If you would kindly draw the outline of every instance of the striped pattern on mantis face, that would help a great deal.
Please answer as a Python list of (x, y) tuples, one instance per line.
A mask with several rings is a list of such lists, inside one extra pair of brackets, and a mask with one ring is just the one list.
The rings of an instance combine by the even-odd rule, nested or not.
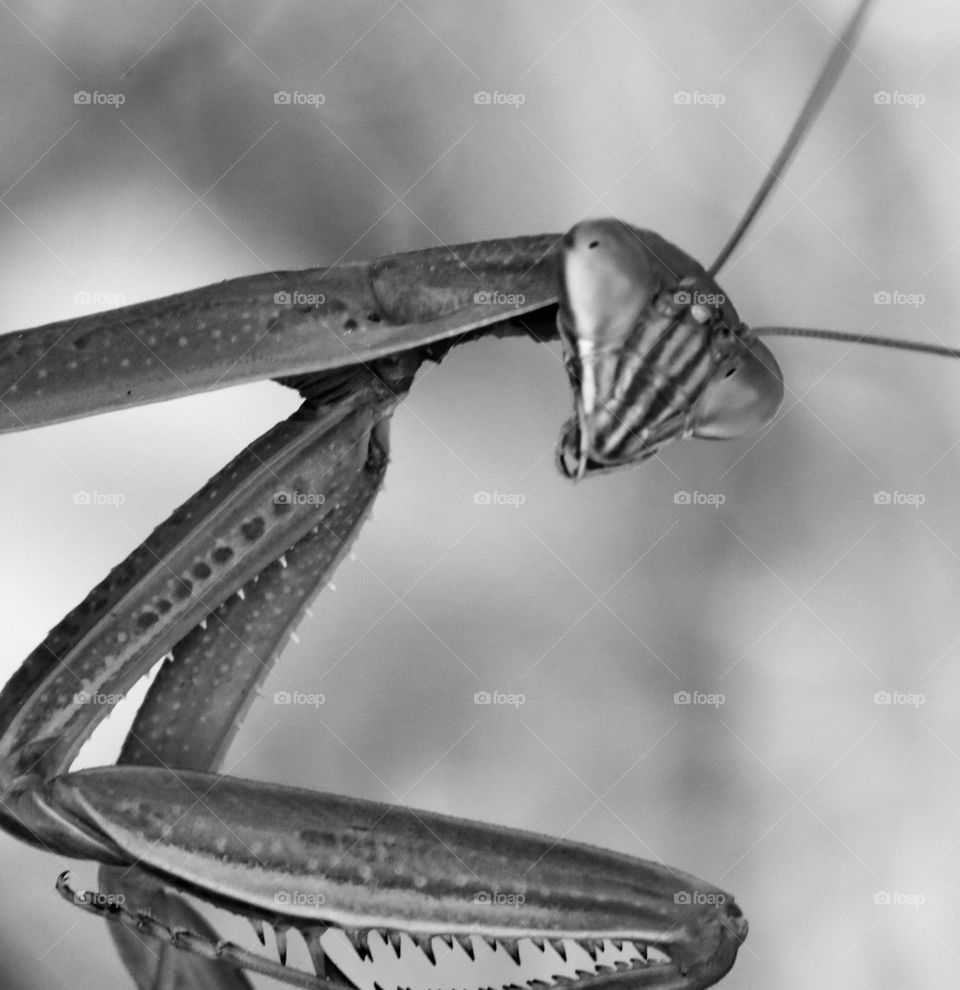
[[(342, 990), (348, 983), (326, 957), (320, 939), (330, 927), (340, 928), (362, 952), (375, 932), (395, 948), (404, 933), (432, 960), (435, 938), (471, 951), (477, 938), (517, 958), (520, 938), (559, 949), (573, 940), (595, 959), (604, 940), (633, 942), (638, 952), (626, 966), (575, 974), (577, 990), (692, 990), (714, 984), (731, 968), (748, 927), (731, 895), (659, 864), (518, 830), (214, 774), (239, 720), (306, 606), (355, 536), (384, 476), (389, 415), (408, 390), (420, 363), (477, 334), (532, 333), (543, 340), (560, 331), (575, 388), (576, 416), (561, 440), (561, 467), (573, 477), (644, 459), (673, 437), (736, 437), (770, 419), (780, 401), (782, 382), (773, 357), (739, 318), (713, 279), (727, 252), (708, 271), (658, 236), (611, 220), (579, 224), (565, 237), (540, 235), (418, 251), (334, 268), (260, 275), (0, 338), (0, 433), (262, 378), (277, 378), (301, 391), (305, 404), (237, 457), (111, 572), (29, 657), (0, 694), (0, 826), (28, 843), (106, 864), (110, 884), (128, 884), (128, 907), (79, 898), (77, 903), (136, 932), (120, 948), (142, 986), (159, 986), (163, 970), (186, 985), (236, 989), (244, 979), (221, 963), (265, 971), (297, 985)], [(173, 657), (155, 681), (118, 766), (70, 773), (79, 747), (107, 712), (106, 703), (81, 704), (76, 697), (117, 698), (168, 653)], [(281, 966), (216, 940), (177, 897), (180, 890), (275, 926)], [(304, 935), (317, 976), (282, 968), (289, 928)], [(162, 942), (205, 956), (212, 968), (196, 970), (163, 954)], [(790, 152), (823, 96), (823, 80), (785, 147)], [(306, 506), (272, 497), (285, 488), (324, 496)], [(863, 2), (837, 48), (844, 52), (867, 5)], [(474, 899), (477, 889), (509, 895), (491, 905)], [(276, 896), (292, 888), (306, 895), (295, 905)], [(187, 677), (197, 687), (186, 703), (180, 684)], [(159, 919), (165, 898), (180, 906)], [(836, 78), (836, 56), (821, 78)], [(141, 952), (144, 936), (161, 955)]]
[(748, 332), (715, 281), (693, 259), (659, 236), (612, 219), (579, 223), (564, 237), (561, 248), (558, 326), (575, 395), (575, 415), (562, 432), (557, 462), (567, 477), (577, 477), (645, 459), (676, 437), (733, 438), (752, 432), (775, 416), (783, 396), (783, 377), (771, 352)]

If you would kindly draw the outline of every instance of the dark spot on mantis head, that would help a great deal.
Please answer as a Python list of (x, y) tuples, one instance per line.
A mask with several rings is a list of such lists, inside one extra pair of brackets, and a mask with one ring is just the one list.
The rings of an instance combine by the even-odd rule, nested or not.
[(382, 320), (379, 314), (375, 312), (370, 312), (366, 317), (369, 322), (378, 323)]
[(351, 317), (345, 320), (343, 324), (343, 329), (348, 332), (355, 330), (358, 326), (356, 320)]
[(589, 249), (594, 249), (598, 247), (600, 242), (598, 240), (594, 240), (589, 243), (588, 246)]

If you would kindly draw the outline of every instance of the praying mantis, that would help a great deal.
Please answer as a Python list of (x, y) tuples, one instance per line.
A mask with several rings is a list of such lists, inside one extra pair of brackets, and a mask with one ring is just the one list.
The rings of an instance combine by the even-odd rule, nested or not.
[[(326, 432), (322, 434), (326, 442), (334, 445), (334, 450), (323, 448), (319, 456), (319, 464), (325, 468), (342, 461), (347, 462), (345, 468), (345, 478), (335, 477), (331, 480), (332, 487), (323, 491), (324, 500), (335, 506), (335, 511), (344, 506), (358, 507), (362, 511), (365, 499), (369, 498), (376, 489), (379, 469), (383, 467), (384, 443), (379, 434), (381, 424), (388, 416), (392, 403), (404, 392), (415, 369), (413, 359), (407, 360), (402, 355), (393, 362), (389, 357), (396, 351), (398, 342), (406, 339), (408, 331), (404, 329), (397, 337), (386, 342), (383, 357), (387, 359), (389, 372), (380, 371), (380, 375), (370, 378), (362, 374), (359, 381), (354, 380), (358, 373), (344, 374), (343, 380), (337, 381), (334, 375), (334, 392), (322, 392), (318, 397), (320, 407), (333, 406), (336, 411), (328, 414), (338, 418), (331, 427), (332, 436), (328, 437)], [(528, 245), (531, 253), (525, 257), (532, 262), (521, 267), (525, 275), (532, 273), (535, 280), (539, 274), (535, 261), (547, 256), (548, 242), (535, 241)], [(122, 403), (131, 383), (129, 378), (124, 379), (121, 366), (113, 380), (117, 383), (116, 402)], [(710, 969), (704, 972), (711, 983), (722, 967), (724, 958), (721, 953), (711, 953), (709, 963)], [(158, 609), (156, 612), (142, 612), (139, 620), (149, 629), (161, 624), (162, 614)], [(78, 411), (88, 411), (91, 394), (79, 394), (79, 406), (67, 407), (64, 416), (74, 415)], [(198, 362), (200, 372), (212, 372), (219, 376), (222, 371), (213, 361), (206, 360)], [(291, 375), (304, 372), (298, 365), (275, 370), (277, 374)], [(589, 464), (582, 457), (577, 463), (574, 473), (582, 473), (590, 469)], [(356, 519), (343, 523), (347, 528), (340, 538), (340, 542), (349, 542), (350, 524), (356, 525)], [(709, 985), (692, 982), (700, 977), (688, 971), (684, 978), (688, 981), (680, 985)], [(186, 738), (192, 730), (196, 736), (196, 727), (188, 721), (182, 728), (183, 734), (180, 738)], [(26, 406), (14, 406), (22, 411), (24, 420), (30, 420), (29, 399)], [(223, 738), (210, 741), (211, 752), (219, 750), (223, 744)], [(469, 325), (464, 323), (461, 316), (457, 316), (454, 325), (457, 329), (469, 329)], [(195, 384), (204, 385), (188, 379), (185, 374), (178, 374), (179, 378), (191, 389)], [(103, 847), (98, 846), (90, 850), (97, 854), (96, 858), (108, 858)], [(222, 734), (232, 723), (226, 720), (214, 728)], [(41, 405), (48, 407), (52, 393), (44, 391)], [(97, 784), (93, 777), (88, 777), (90, 784), (89, 793), (96, 794)], [(317, 485), (326, 484), (326, 469), (313, 483)], [(356, 451), (357, 446), (363, 446), (364, 458), (358, 462)], [(738, 937), (743, 930), (731, 922), (731, 931)], [(166, 706), (157, 700), (154, 704), (154, 711), (163, 711)], [(99, 384), (95, 394), (102, 400), (106, 394)], [(583, 433), (581, 433), (581, 441), (573, 445), (574, 453), (581, 451)], [(156, 398), (155, 394), (149, 391), (150, 383), (146, 383), (147, 397)], [(70, 398), (70, 393), (58, 393), (57, 397)], [(416, 284), (429, 287), (429, 282), (419, 280)], [(633, 972), (629, 980), (643, 979)], [(161, 323), (169, 323), (167, 316), (160, 316)], [(253, 368), (253, 374), (260, 374), (263, 368)], [(414, 324), (402, 322), (401, 327), (408, 328)], [(697, 888), (711, 892), (705, 884)], [(246, 286), (253, 291), (252, 282), (247, 281)], [(83, 340), (82, 329), (76, 340)], [(194, 575), (199, 580), (207, 580), (201, 575)], [(450, 327), (446, 326), (442, 332), (448, 334)], [(714, 955), (720, 960), (720, 965), (715, 964)], [(678, 978), (664, 973), (664, 978)], [(235, 579), (240, 581), (242, 574), (236, 574)], [(658, 975), (652, 971), (649, 976), (653, 978)], [(377, 299), (382, 299), (382, 292), (378, 292)], [(549, 238), (549, 244), (554, 243), (555, 238)], [(89, 841), (87, 837), (79, 841), (83, 843)], [(331, 533), (339, 531), (331, 526)], [(295, 455), (299, 456), (300, 450), (294, 450)], [(288, 559), (286, 571), (290, 569)], [(270, 281), (271, 289), (276, 287)], [(637, 452), (631, 450), (631, 457)], [(176, 347), (180, 346), (178, 337)], [(114, 401), (107, 396), (108, 402)], [(75, 399), (78, 393), (72, 393)], [(302, 487), (309, 489), (309, 484)], [(174, 349), (173, 355), (179, 353)], [(184, 369), (177, 368), (178, 373)], [(184, 766), (178, 762), (176, 766)], [(298, 286), (298, 291), (304, 291)], [(355, 409), (350, 403), (355, 403)], [(153, 747), (155, 753), (158, 747)], [(274, 504), (285, 505), (281, 502)]]

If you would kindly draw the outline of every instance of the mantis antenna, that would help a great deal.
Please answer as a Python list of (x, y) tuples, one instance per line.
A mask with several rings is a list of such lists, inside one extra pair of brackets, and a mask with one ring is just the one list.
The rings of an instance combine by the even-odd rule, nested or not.
[(780, 151), (737, 226), (708, 270), (710, 276), (715, 277), (727, 261), (758, 214), (773, 188), (785, 172), (793, 156), (835, 85), (847, 62), (867, 11), (873, 0), (862, 0), (832, 49), (831, 53)]
[(789, 336), (821, 339), (905, 350), (952, 358), (960, 358), (960, 349), (941, 345), (909, 341), (898, 338), (876, 336), (823, 329), (787, 326), (767, 326), (755, 328), (751, 326), (751, 332), (759, 336)]
[[(795, 153), (833, 88), (851, 54), (864, 19), (872, 0), (861, 0), (833, 49), (816, 83), (780, 151), (737, 226), (710, 267), (709, 274), (713, 277), (722, 269), (767, 200), (776, 183), (780, 181)], [(787, 336), (811, 338), (905, 350), (952, 358), (960, 358), (960, 349), (941, 345), (911, 342), (902, 339), (823, 329), (788, 326), (751, 327), (751, 332), (757, 336)]]

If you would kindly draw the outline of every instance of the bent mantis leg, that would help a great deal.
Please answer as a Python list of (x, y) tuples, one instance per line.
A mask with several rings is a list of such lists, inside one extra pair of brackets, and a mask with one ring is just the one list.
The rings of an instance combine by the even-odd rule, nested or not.
[[(405, 388), (399, 378), (394, 380), (397, 393), (380, 387), (376, 404), (363, 408), (371, 395), (361, 387), (346, 387), (346, 400), (337, 393), (345, 388), (333, 375), (334, 393), (327, 405), (309, 400), (290, 421), (278, 425), (226, 468), (91, 593), (87, 600), (58, 626), (3, 693), (7, 721), (16, 720), (16, 694), (28, 689), (28, 680), (54, 660), (60, 674), (70, 673), (71, 653), (102, 611), (127, 599), (127, 614), (139, 607), (125, 591), (147, 556), (162, 565), (178, 539), (190, 543), (182, 525), (194, 516), (195, 532), (202, 532), (204, 503), (224, 485), (245, 475), (249, 482), (259, 471), (268, 487), (290, 486), (290, 478), (281, 476), (278, 461), (283, 453), (309, 455), (313, 444), (314, 476), (326, 496), (310, 509), (320, 522), (303, 513), (297, 529), (317, 522), (291, 550), (291, 560), (307, 562), (293, 569), (274, 563), (260, 573), (264, 583), (260, 596), (276, 597), (266, 587), (274, 583), (286, 597), (270, 609), (272, 619), (248, 630), (244, 651), (230, 629), (232, 644), (222, 640), (221, 651), (234, 647), (230, 665), (210, 662), (209, 651), (202, 653), (190, 672), (199, 691), (193, 694), (199, 710), (190, 709), (179, 681), (188, 661), (179, 662), (158, 678), (158, 684), (134, 729), (138, 742), (125, 748), (124, 761), (134, 763), (148, 762), (212, 770), (235, 731), (239, 715), (255, 697), (255, 682), (262, 677), (318, 584), (339, 558), (337, 534), (349, 541), (377, 488), (386, 465), (386, 416)], [(291, 540), (289, 522), (298, 515), (291, 505), (280, 503), (273, 510), (283, 524), (272, 535), (281, 548)], [(220, 608), (215, 626), (225, 631), (246, 602), (236, 595)], [(206, 634), (198, 625), (176, 646), (189, 659)], [(149, 949), (136, 953), (130, 946), (142, 944), (136, 936), (126, 942), (141, 969), (156, 958)], [(224, 987), (246, 985), (231, 967), (217, 966)], [(157, 648), (148, 636), (136, 665), (149, 663)], [(203, 930), (185, 904), (176, 912), (181, 924), (189, 916), (192, 930)], [(25, 837), (29, 826), (15, 813), (7, 825)], [(292, 464), (301, 485), (310, 475), (309, 463)], [(204, 592), (206, 602), (215, 604), (223, 590), (211, 587)], [(145, 888), (142, 881), (129, 883), (130, 898)], [(148, 593), (140, 580), (139, 601)], [(284, 623), (282, 610), (290, 610)]]
[[(632, 966), (580, 976), (578, 983), (595, 988), (639, 985), (684, 988), (710, 986), (731, 967), (747, 926), (731, 897), (694, 878), (653, 863), (526, 833), (409, 809), (171, 768), (128, 766), (66, 773), (78, 747), (104, 712), (68, 701), (79, 687), (92, 695), (118, 694), (173, 647), (210, 612), (244, 587), (315, 526), (315, 511), (275, 501), (270, 494), (279, 490), (325, 491), (324, 506), (344, 498), (380, 442), (378, 426), (408, 386), (415, 359), (379, 368), (382, 378), (363, 368), (319, 379), (319, 390), (297, 415), (269, 432), (212, 481), (92, 592), (31, 657), (0, 697), (6, 828), (69, 854), (123, 867), (135, 864), (148, 876), (261, 921), (271, 921), (279, 931), (296, 926), (310, 943), (328, 925), (341, 928), (360, 944), (371, 930), (394, 940), (405, 930), (429, 957), (433, 937), (456, 938), (466, 949), (477, 936), (518, 953), (517, 939), (574, 940), (594, 956), (605, 937), (634, 942), (642, 956)], [(228, 716), (219, 714), (211, 721), (202, 762), (219, 757)], [(310, 910), (278, 904), (277, 893), (293, 884), (314, 894)], [(508, 905), (477, 903), (471, 892), (483, 888), (521, 892)], [(242, 676), (257, 678), (257, 663), (241, 676), (233, 711), (246, 705)], [(211, 667), (210, 677), (230, 679), (230, 664)], [(677, 896), (685, 890), (709, 891), (692, 903)], [(298, 616), (298, 597), (284, 624)], [(280, 635), (281, 621), (266, 633)], [(230, 951), (223, 956), (250, 965)], [(202, 947), (186, 936), (174, 940)], [(362, 515), (363, 499), (351, 503)]]
[[(377, 424), (377, 442), (356, 479), (317, 527), (259, 574), (254, 584), (220, 605), (203, 627), (196, 627), (175, 646), (173, 657), (162, 665), (132, 726), (118, 761), (119, 765), (168, 766), (195, 771), (217, 770), (247, 708), (309, 603), (328, 578), (357, 535), (383, 479), (386, 463), (387, 421)], [(122, 895), (126, 903), (149, 913), (171, 931), (188, 931), (195, 946), (202, 938), (223, 961), (176, 948), (172, 943), (121, 924), (108, 926), (124, 964), (141, 986), (155, 990), (185, 984), (225, 990), (241, 990), (250, 986), (241, 970), (226, 960), (242, 961), (232, 947), (220, 946), (213, 928), (178, 894), (166, 891), (156, 881), (123, 867), (101, 866), (99, 873), (101, 889)], [(329, 977), (335, 973), (316, 936), (307, 941), (317, 972)]]

